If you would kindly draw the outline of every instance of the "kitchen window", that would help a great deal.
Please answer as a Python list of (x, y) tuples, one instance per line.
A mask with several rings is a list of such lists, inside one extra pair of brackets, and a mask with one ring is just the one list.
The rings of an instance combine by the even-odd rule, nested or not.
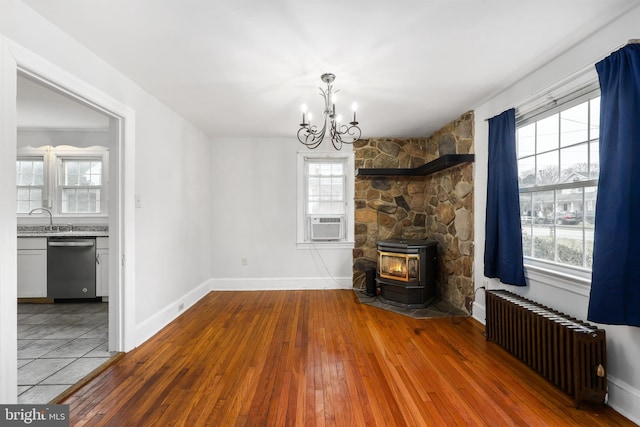
[(33, 208), (42, 207), (50, 209), (56, 216), (99, 216), (106, 215), (107, 209), (105, 197), (107, 189), (108, 153), (106, 148), (93, 147), (84, 149), (72, 147), (45, 147), (35, 148), (30, 147), (19, 149), (16, 165), (17, 200), (17, 214), (28, 214)]
[(564, 102), (544, 112), (518, 118), (517, 129), (517, 154), (523, 248), (525, 263), (585, 278), (589, 277), (592, 263), (595, 211), (599, 170), (599, 109), (600, 103), (599, 90), (593, 88), (574, 97), (566, 96)]
[(101, 213), (102, 173), (102, 163), (101, 159), (86, 159), (62, 158), (60, 161), (60, 176), (59, 191), (61, 199), (60, 208), (60, 213)]
[(43, 199), (45, 178), (44, 161), (43, 157), (27, 157), (23, 158), (18, 158), (16, 162), (17, 202), (17, 213), (27, 213), (36, 208), (43, 207)]

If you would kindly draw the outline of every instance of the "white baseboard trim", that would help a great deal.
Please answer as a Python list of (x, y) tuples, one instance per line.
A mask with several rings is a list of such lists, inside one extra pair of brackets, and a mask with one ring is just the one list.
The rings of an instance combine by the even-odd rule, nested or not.
[(183, 313), (210, 292), (212, 287), (211, 282), (211, 278), (179, 299), (173, 302), (136, 326), (136, 346), (142, 344)]
[(640, 425), (640, 390), (634, 388), (623, 381), (611, 376), (607, 376), (608, 386), (608, 405), (615, 410), (635, 423)]
[(352, 289), (352, 277), (346, 277), (330, 278), (319, 277), (315, 278), (215, 278), (210, 280), (211, 284), (211, 290), (216, 291), (248, 291), (271, 290), (308, 290), (331, 289)]
[(477, 301), (473, 303), (472, 313), (472, 317), (484, 325), (486, 324), (486, 309), (484, 304), (480, 305)]

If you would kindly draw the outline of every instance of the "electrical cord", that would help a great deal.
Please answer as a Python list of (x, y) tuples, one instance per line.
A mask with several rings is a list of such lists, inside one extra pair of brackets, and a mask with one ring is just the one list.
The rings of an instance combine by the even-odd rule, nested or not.
[[(313, 252), (316, 254), (322, 265), (322, 266), (326, 272), (332, 280), (334, 282), (340, 287), (343, 285), (333, 276), (333, 275), (330, 270), (327, 266), (320, 252), (314, 243), (310, 246), (313, 248)], [(315, 261), (315, 256), (314, 259)]]
[(365, 296), (361, 294), (365, 293), (365, 288), (361, 287), (359, 288), (355, 288), (354, 290), (356, 293), (358, 297), (358, 303), (361, 304), (370, 304), (379, 299), (378, 295), (372, 296), (367, 295)]

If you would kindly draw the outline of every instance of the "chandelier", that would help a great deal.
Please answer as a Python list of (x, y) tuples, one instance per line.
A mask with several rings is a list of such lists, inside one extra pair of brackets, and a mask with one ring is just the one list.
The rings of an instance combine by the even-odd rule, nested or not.
[(353, 120), (347, 124), (341, 124), (341, 116), (336, 114), (336, 99), (335, 94), (339, 90), (333, 90), (332, 82), (337, 78), (333, 73), (326, 73), (321, 75), (321, 80), (327, 84), (326, 90), (320, 87), (320, 94), (324, 99), (323, 125), (319, 127), (310, 123), (312, 118), (311, 113), (307, 114), (306, 104), (302, 106), (302, 122), (298, 131), (297, 136), (299, 141), (310, 149), (314, 149), (318, 147), (324, 139), (327, 132), (335, 149), (340, 150), (343, 144), (352, 144), (358, 140), (361, 135), (361, 131), (356, 120), (356, 104), (352, 104), (353, 114)]

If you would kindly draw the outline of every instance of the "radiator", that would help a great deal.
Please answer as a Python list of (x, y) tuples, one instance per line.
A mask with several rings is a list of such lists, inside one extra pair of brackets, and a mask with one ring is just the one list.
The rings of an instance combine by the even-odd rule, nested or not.
[(606, 368), (606, 331), (507, 291), (499, 290), (487, 290), (486, 295), (486, 336), (487, 340), (498, 344), (558, 387), (573, 397), (577, 408), (583, 402), (604, 404), (607, 391)]

